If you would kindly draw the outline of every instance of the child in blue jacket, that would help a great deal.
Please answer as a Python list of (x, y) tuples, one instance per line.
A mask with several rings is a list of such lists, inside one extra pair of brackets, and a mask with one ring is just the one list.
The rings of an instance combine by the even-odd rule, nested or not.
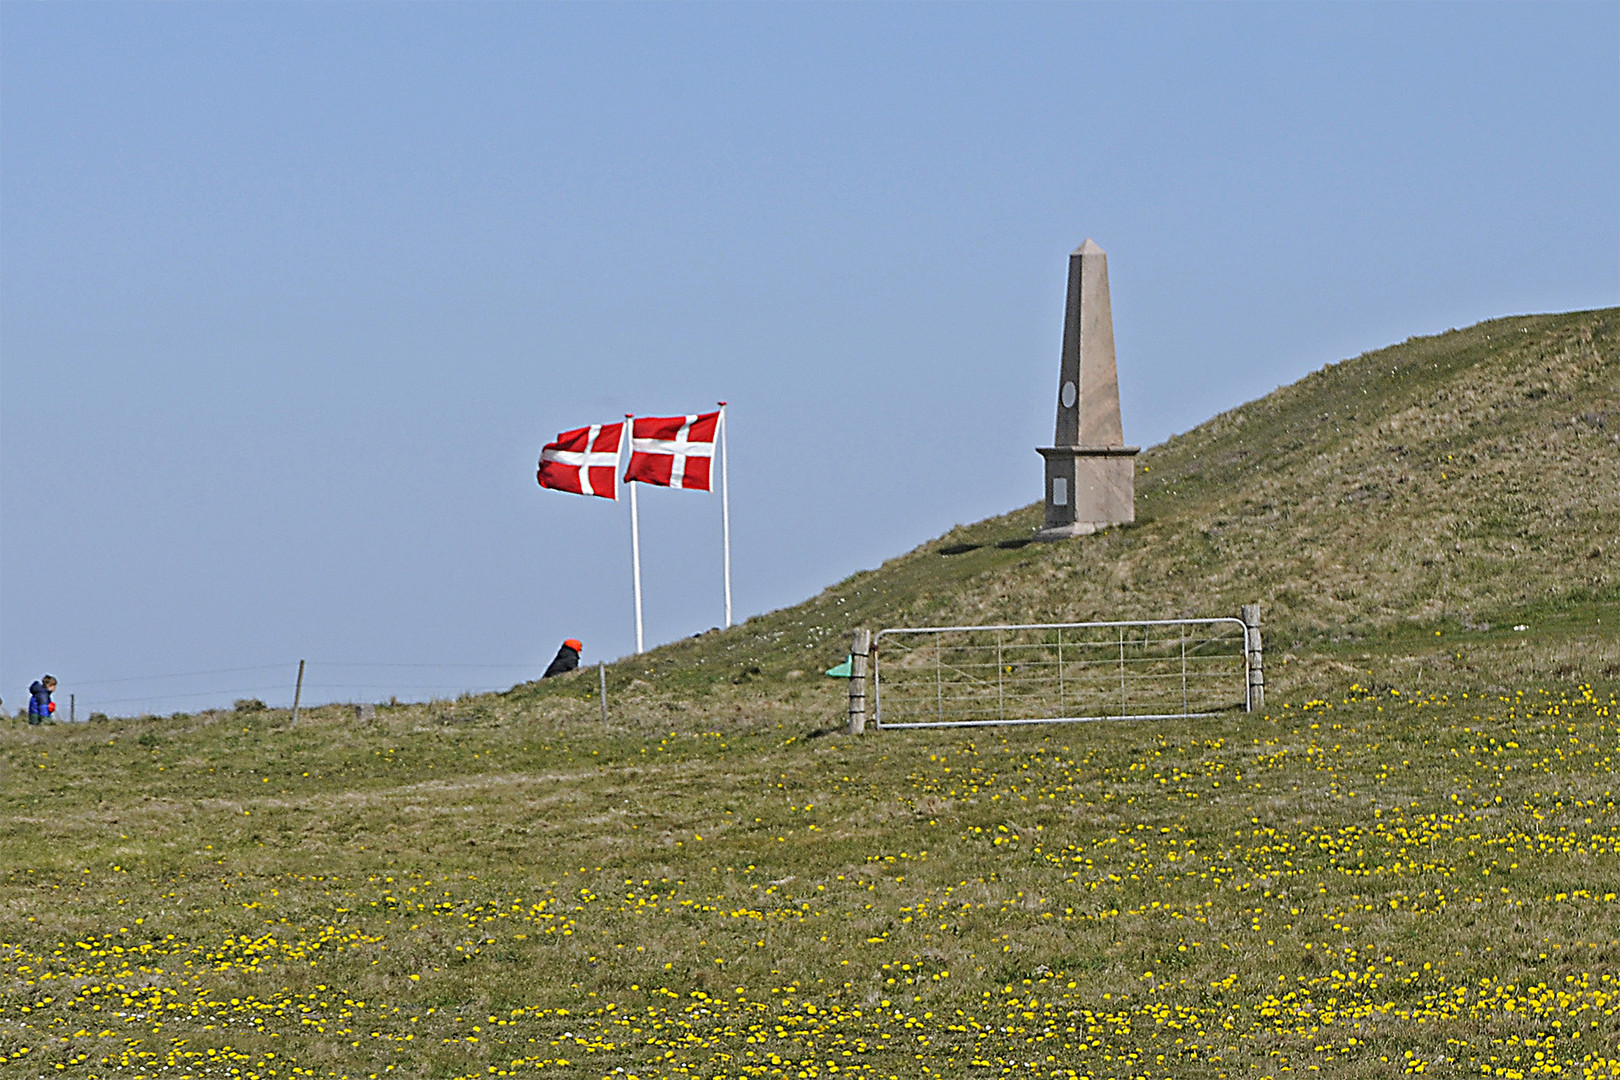
[(45, 721), (56, 709), (50, 695), (57, 685), (57, 680), (48, 674), (30, 686), (31, 697), (28, 710), (29, 721), (30, 725), (37, 725)]

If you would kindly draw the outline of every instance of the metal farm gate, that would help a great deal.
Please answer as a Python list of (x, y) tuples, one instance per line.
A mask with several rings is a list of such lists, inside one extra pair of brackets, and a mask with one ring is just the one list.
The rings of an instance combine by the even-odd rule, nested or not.
[(1224, 710), (1258, 707), (1259, 632), (1257, 611), (1252, 625), (1234, 617), (1054, 624), (883, 629), (871, 638), (874, 722), (877, 729), (1077, 722), (1113, 719), (1164, 719), (1208, 716)]

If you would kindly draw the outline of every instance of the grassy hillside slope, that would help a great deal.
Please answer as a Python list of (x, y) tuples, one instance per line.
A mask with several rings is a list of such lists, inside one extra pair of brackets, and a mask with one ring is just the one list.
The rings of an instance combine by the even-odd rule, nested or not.
[[(610, 695), (632, 714), (681, 712), (692, 702), (740, 713), (795, 715), (813, 701), (825, 712), (829, 695), (797, 686), (843, 657), (851, 628), (1231, 615), (1244, 603), (1262, 601), (1273, 653), (1310, 649), (1341, 664), (1377, 655), (1383, 663), (1476, 677), (1486, 659), (1492, 670), (1612, 679), (1620, 676), (1620, 636), (1601, 626), (1620, 617), (1620, 308), (1502, 319), (1390, 347), (1333, 365), (1148, 450), (1139, 459), (1137, 524), (1060, 544), (1026, 543), (1041, 519), (1039, 504), (953, 531), (872, 571), (855, 575), (804, 604), (750, 620), (738, 630), (675, 643), (614, 668)], [(588, 694), (583, 677), (572, 684), (528, 688), (513, 703)], [(1030, 484), (1038, 486), (1039, 464), (1031, 453)]]
[[(721, 1078), (1281, 1080), (1285, 1075), (1620, 1078), (1620, 705), (1616, 693), (1617, 311), (1496, 321), (1341, 363), (1144, 454), (1140, 524), (1057, 546), (1028, 545), (1033, 509), (961, 529), (796, 607), (615, 665), (612, 723), (600, 723), (593, 672), (453, 702), (383, 708), (367, 723), (345, 708), (242, 712), (0, 729), (0, 1075), (147, 1078)], [(816, 674), (843, 653), (848, 628), (946, 620), (1226, 612), (1257, 598), (1269, 605), (1272, 689), (1264, 713), (1062, 728), (824, 734), (841, 711), (841, 685)]]

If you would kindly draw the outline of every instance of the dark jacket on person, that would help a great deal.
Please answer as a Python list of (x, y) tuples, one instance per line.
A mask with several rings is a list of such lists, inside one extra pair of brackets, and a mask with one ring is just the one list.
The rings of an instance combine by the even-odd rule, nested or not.
[(41, 681), (35, 680), (30, 687), (31, 697), (28, 710), (31, 721), (36, 723), (50, 716), (51, 692)]
[(548, 678), (575, 670), (578, 666), (580, 653), (569, 645), (564, 644), (546, 670), (542, 678)]

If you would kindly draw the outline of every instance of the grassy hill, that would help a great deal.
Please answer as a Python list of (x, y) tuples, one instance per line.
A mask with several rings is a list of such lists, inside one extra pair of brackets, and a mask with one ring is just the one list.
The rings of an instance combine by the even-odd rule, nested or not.
[[(846, 653), (851, 628), (1231, 615), (1244, 603), (1261, 601), (1274, 654), (1311, 650), (1313, 671), (1366, 672), (1365, 660), (1475, 681), (1489, 668), (1498, 684), (1508, 677), (1620, 678), (1620, 636), (1599, 622), (1620, 620), (1620, 308), (1601, 311), (1502, 319), (1382, 349), (1326, 368), (1146, 451), (1139, 460), (1136, 524), (1058, 545), (1027, 543), (1042, 518), (1039, 504), (953, 531), (868, 573), (858, 574), (803, 604), (750, 620), (738, 630), (675, 643), (611, 669), (610, 697), (626, 705), (626, 716), (681, 714), (694, 702), (757, 718), (836, 709), (832, 696), (799, 688)], [(574, 683), (524, 689), (511, 699), (526, 706), (590, 693), (584, 676)], [(1279, 663), (1267, 677), (1290, 679)]]
[[(0, 1071), (6, 1075), (132, 1078), (814, 1077), (1277, 1078), (1285, 1074), (1620, 1077), (1620, 751), (1614, 538), (1620, 531), (1620, 367), (1616, 310), (1496, 321), (1339, 363), (1143, 454), (1138, 525), (1055, 546), (1028, 544), (1035, 508), (963, 528), (791, 608), (614, 665), (612, 723), (600, 723), (593, 672), (454, 702), (382, 708), (365, 723), (349, 709), (235, 712), (0, 729)], [(1267, 604), (1271, 690), (1264, 713), (1059, 728), (832, 735), (843, 686), (817, 674), (843, 654), (851, 626), (1229, 612), (1254, 599)]]

